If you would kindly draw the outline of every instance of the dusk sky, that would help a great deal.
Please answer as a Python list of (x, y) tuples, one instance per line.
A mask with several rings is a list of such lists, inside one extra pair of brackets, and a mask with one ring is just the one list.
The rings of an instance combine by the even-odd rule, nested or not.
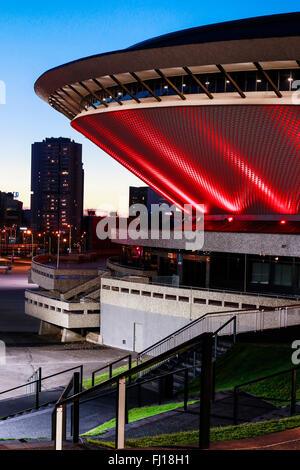
[(104, 204), (117, 204), (119, 197), (127, 197), (129, 185), (144, 184), (97, 147), (71, 128), (68, 120), (34, 95), (33, 84), (41, 74), (52, 67), (89, 55), (125, 48), (142, 40), (173, 31), (212, 23), (249, 17), (295, 11), (292, 4), (276, 0), (244, 2), (236, 1), (226, 1), (202, 2), (191, 0), (187, 2), (182, 1), (112, 0), (108, 2), (95, 1), (83, 2), (55, 0), (51, 2), (32, 1), (22, 2), (1, 2), (0, 36), (1, 50), (1, 68), (0, 79), (6, 83), (6, 104), (0, 104), (1, 134), (0, 156), (1, 160), (0, 191), (18, 191), (25, 207), (29, 207), (30, 195), (30, 179), (31, 143), (49, 137), (69, 137), (83, 144), (83, 158), (85, 173), (85, 208), (98, 208)]

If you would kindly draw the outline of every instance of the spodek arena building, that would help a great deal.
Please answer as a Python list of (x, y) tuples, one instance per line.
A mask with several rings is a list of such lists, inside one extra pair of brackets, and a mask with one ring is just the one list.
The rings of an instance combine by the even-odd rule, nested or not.
[(59, 66), (43, 74), (34, 85), (36, 93), (58, 111), (71, 120), (71, 126), (88, 138), (165, 198), (180, 208), (185, 204), (205, 204), (205, 242), (202, 252), (186, 252), (174, 241), (145, 240), (141, 247), (129, 240), (123, 242), (121, 260), (109, 260), (109, 267), (117, 273), (128, 273), (135, 268), (148, 273), (154, 270), (156, 276), (178, 275), (179, 285), (293, 296), (300, 295), (300, 91), (300, 12), (254, 18), (198, 27), (168, 34), (144, 41), (126, 49), (92, 56)]

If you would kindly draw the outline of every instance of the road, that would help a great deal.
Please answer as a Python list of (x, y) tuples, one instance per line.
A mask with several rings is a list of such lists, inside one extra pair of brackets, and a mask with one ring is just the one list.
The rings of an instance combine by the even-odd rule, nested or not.
[[(60, 343), (58, 338), (38, 335), (40, 321), (27, 315), (24, 311), (24, 291), (28, 288), (33, 289), (38, 287), (28, 283), (27, 279), (30, 262), (26, 261), (16, 261), (10, 274), (0, 274), (0, 339), (5, 345), (5, 353), (1, 354), (1, 342), (0, 346), (0, 392), (19, 385), (25, 383), (27, 379), (38, 367), (42, 367), (42, 377), (84, 364), (83, 373), (84, 378), (91, 377), (92, 371), (128, 354), (129, 352), (84, 342), (79, 343), (65, 344)], [(43, 381), (42, 388), (46, 389), (65, 385), (70, 379), (72, 371), (49, 380)], [(25, 387), (15, 392), (0, 394), (0, 400), (25, 393)]]
[(15, 261), (12, 272), (8, 274), (0, 273), (0, 334), (4, 332), (15, 333), (37, 333), (39, 328), (39, 320), (33, 318), (25, 314), (24, 297), (24, 293), (25, 289), (38, 287), (28, 283), (28, 272), (31, 263), (28, 261)]

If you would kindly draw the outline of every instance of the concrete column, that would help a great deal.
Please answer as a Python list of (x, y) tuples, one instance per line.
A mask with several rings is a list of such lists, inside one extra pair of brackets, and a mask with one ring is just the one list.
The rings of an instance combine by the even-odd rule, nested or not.
[(65, 411), (66, 411), (64, 406), (59, 406), (56, 411), (56, 433), (55, 446), (55, 450), (62, 450), (63, 442), (66, 438), (66, 416)]
[(117, 414), (118, 412), (117, 427), (117, 449), (124, 449), (125, 445), (125, 422), (126, 400), (126, 380), (123, 376), (119, 379), (118, 390), (118, 409)]
[(39, 334), (40, 335), (61, 335), (61, 328), (57, 326), (42, 320), (40, 323)]
[(205, 287), (208, 288), (210, 287), (210, 258), (208, 255), (206, 258), (206, 265), (205, 282)]
[(64, 328), (62, 332), (62, 335), (61, 342), (73, 342), (80, 341), (84, 340), (84, 337), (80, 334), (71, 330)]

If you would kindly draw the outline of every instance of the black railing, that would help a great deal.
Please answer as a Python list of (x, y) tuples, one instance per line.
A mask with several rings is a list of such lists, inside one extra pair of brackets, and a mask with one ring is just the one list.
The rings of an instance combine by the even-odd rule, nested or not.
[[(116, 428), (116, 448), (120, 449), (124, 448), (125, 442), (125, 428), (127, 413), (127, 400), (126, 396), (127, 382), (129, 378), (157, 364), (165, 361), (198, 345), (202, 344), (202, 357), (201, 378), (200, 393), (201, 399), (200, 408), (199, 431), (199, 448), (209, 448), (210, 418), (210, 406), (212, 390), (212, 352), (213, 344), (212, 333), (204, 333), (162, 354), (123, 372), (89, 389), (84, 390), (70, 397), (64, 397), (56, 403), (53, 414), (53, 439), (57, 450), (62, 449), (64, 434), (64, 424), (66, 420), (67, 405), (77, 403), (78, 405), (74, 410), (77, 414), (75, 421), (78, 422), (79, 418), (79, 404), (89, 400), (95, 399), (100, 397), (87, 398), (97, 392), (106, 389), (117, 383)], [(73, 384), (72, 380), (65, 390), (69, 391)], [(132, 386), (140, 386), (137, 383)], [(172, 371), (173, 376), (176, 371)], [(110, 390), (108, 394), (113, 393)], [(54, 413), (56, 417), (54, 422)], [(187, 395), (187, 387), (185, 393)]]
[[(37, 369), (32, 376), (34, 377), (37, 373), (37, 378), (32, 380), (28, 379), (27, 383), (0, 392), (0, 396), (14, 391), (19, 390), (25, 387), (27, 391), (31, 389), (34, 390), (35, 396), (35, 406), (12, 413), (6, 416), (2, 416), (1, 419), (4, 419), (20, 414), (30, 411), (34, 409), (38, 410), (41, 406), (45, 406), (52, 403), (55, 403), (55, 401), (49, 401), (45, 403), (40, 403), (40, 396), (42, 392), (42, 382), (52, 378), (74, 370), (79, 369), (80, 390), (82, 390), (83, 369), (83, 365), (79, 365), (44, 377), (42, 377), (42, 368)], [(16, 398), (19, 396), (15, 396), (12, 398)]]
[(233, 396), (233, 421), (236, 426), (239, 422), (239, 394), (242, 389), (266, 380), (286, 374), (290, 374), (290, 396), (285, 399), (278, 397), (263, 396), (259, 396), (258, 398), (270, 401), (277, 402), (290, 403), (290, 416), (294, 416), (296, 409), (297, 373), (300, 368), (300, 366), (296, 366), (298, 367), (291, 368), (275, 373), (268, 375), (246, 382), (239, 384), (234, 387)]
[[(152, 351), (165, 344), (169, 342), (174, 338), (187, 331), (192, 331), (193, 328), (200, 324), (206, 319), (210, 316), (222, 314), (233, 314), (234, 316), (227, 322), (218, 329), (214, 334), (216, 334), (220, 331), (235, 318), (236, 318), (237, 310), (228, 310), (230, 311), (209, 312), (185, 325), (157, 342), (138, 353), (137, 358), (137, 364), (141, 361), (143, 357), (147, 356)], [(242, 313), (255, 311), (252, 309), (244, 309), (239, 311), (243, 312)], [(234, 334), (236, 338), (236, 319), (234, 323), (235, 332)]]
[(215, 400), (216, 386), (216, 362), (217, 358), (218, 338), (218, 333), (228, 326), (229, 324), (233, 322), (233, 344), (235, 344), (237, 339), (237, 316), (235, 316), (231, 318), (221, 326), (213, 333), (214, 343), (213, 363), (212, 368), (212, 397), (213, 401)]
[[(96, 385), (95, 384), (95, 380), (96, 374), (108, 368), (109, 379), (113, 377), (113, 366), (118, 363), (127, 359), (128, 359), (128, 369), (131, 369), (132, 367), (132, 355), (130, 354), (127, 355), (122, 357), (102, 367), (97, 369), (92, 372), (92, 386)], [(131, 381), (131, 376), (130, 379)]]
[(40, 393), (41, 389), (41, 383), (42, 373), (42, 369), (40, 366), (38, 369), (34, 371), (32, 375), (27, 379), (27, 384), (26, 391), (28, 394), (33, 392), (38, 386), (39, 390)]
[[(72, 377), (70, 381), (65, 388), (56, 403), (57, 404), (66, 399), (72, 390), (74, 395), (79, 394), (82, 389), (81, 384), (80, 373), (75, 372)], [(79, 402), (75, 401), (72, 406), (71, 417), (71, 434), (73, 438), (73, 442), (76, 443), (79, 441)], [(67, 416), (65, 407), (60, 409), (61, 413), (59, 417), (60, 421), (60, 427), (62, 435), (60, 441), (66, 440), (67, 426)], [(56, 431), (57, 423), (57, 419), (56, 406), (52, 413), (52, 428), (51, 437), (55, 442), (55, 446), (57, 446), (57, 436)]]

